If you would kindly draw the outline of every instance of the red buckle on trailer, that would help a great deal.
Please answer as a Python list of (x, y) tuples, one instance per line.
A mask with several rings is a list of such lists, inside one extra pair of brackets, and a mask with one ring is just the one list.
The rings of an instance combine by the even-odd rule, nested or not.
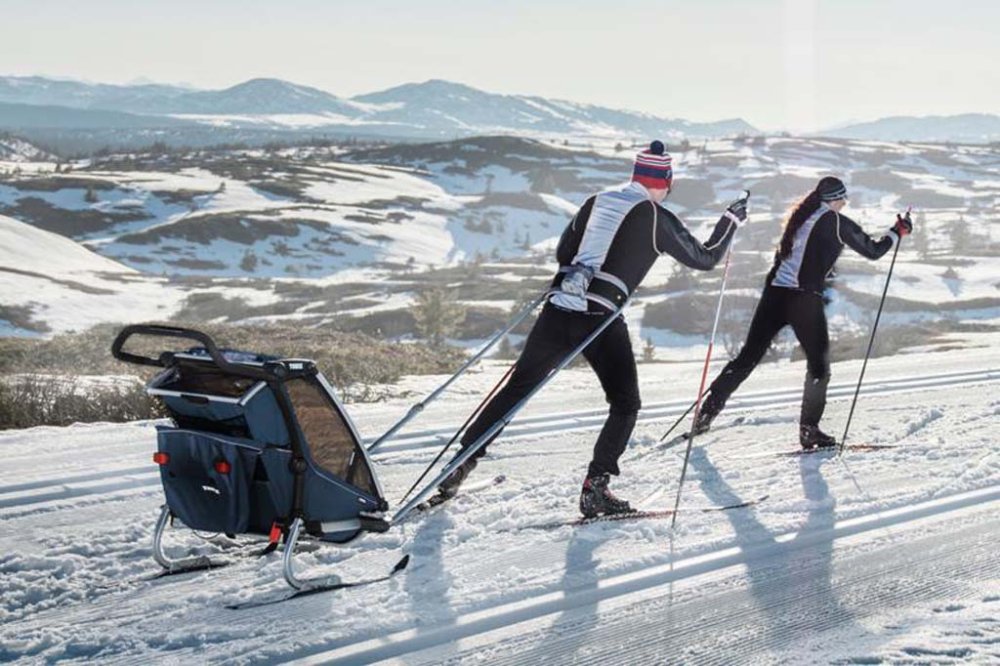
[(225, 459), (220, 459), (215, 462), (214, 465), (215, 470), (220, 474), (228, 474), (231, 470), (231, 466)]
[(273, 522), (270, 530), (269, 537), (269, 544), (278, 544), (282, 535), (282, 530), (281, 525), (277, 522)]
[(159, 451), (154, 453), (152, 458), (153, 462), (159, 465), (166, 465), (169, 461), (170, 457), (168, 453)]

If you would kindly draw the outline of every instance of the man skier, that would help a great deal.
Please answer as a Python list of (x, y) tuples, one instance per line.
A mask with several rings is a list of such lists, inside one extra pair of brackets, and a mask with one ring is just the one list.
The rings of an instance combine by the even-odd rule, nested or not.
[[(557, 257), (560, 267), (542, 311), (528, 337), (510, 379), (484, 409), (461, 439), (463, 449), (472, 444), (543, 380), (570, 353), (634, 292), (659, 256), (668, 254), (687, 266), (707, 271), (716, 265), (724, 255), (737, 226), (747, 218), (745, 200), (732, 204), (718, 221), (708, 241), (702, 246), (675, 215), (660, 205), (672, 188), (672, 160), (661, 141), (655, 141), (635, 158), (631, 182), (589, 197), (564, 231), (557, 246)], [(629, 503), (614, 496), (608, 488), (609, 476), (619, 474), (618, 461), (629, 440), (640, 405), (636, 366), (625, 319), (619, 317), (582, 352), (600, 380), (611, 409), (597, 440), (580, 497), (580, 511), (587, 517), (632, 511)], [(453, 497), (485, 451), (484, 445), (439, 485), (441, 499)]]
[(695, 435), (706, 432), (731, 395), (750, 374), (766, 352), (772, 340), (783, 327), (790, 324), (807, 357), (807, 371), (800, 413), (800, 445), (805, 450), (836, 446), (836, 440), (818, 428), (825, 408), (827, 388), (830, 377), (828, 328), (822, 295), (825, 281), (845, 245), (869, 259), (879, 259), (913, 229), (910, 214), (898, 215), (894, 224), (879, 241), (875, 241), (855, 222), (840, 212), (847, 203), (847, 191), (843, 182), (835, 177), (824, 177), (795, 207), (789, 216), (760, 300), (755, 311), (746, 340), (737, 357), (728, 363), (712, 384), (694, 426)]

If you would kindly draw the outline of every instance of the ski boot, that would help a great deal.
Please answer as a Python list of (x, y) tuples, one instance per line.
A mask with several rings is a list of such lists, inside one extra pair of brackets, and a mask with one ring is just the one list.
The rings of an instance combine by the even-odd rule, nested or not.
[(441, 502), (453, 498), (458, 492), (460, 486), (468, 476), (477, 466), (477, 459), (473, 457), (467, 460), (456, 468), (451, 474), (442, 481), (438, 487), (438, 493)]
[(818, 426), (801, 424), (800, 427), (800, 444), (803, 450), (808, 451), (815, 449), (822, 449), (837, 447), (837, 442), (835, 438), (821, 431)]
[(608, 488), (609, 474), (602, 474), (590, 477), (584, 481), (579, 502), (579, 508), (585, 518), (594, 518), (600, 515), (611, 515), (634, 512), (627, 501), (617, 498)]

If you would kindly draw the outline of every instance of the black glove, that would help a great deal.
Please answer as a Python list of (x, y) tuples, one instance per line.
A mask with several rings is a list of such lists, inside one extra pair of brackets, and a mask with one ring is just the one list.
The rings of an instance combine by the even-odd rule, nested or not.
[(912, 222), (909, 209), (904, 216), (899, 214), (898, 213), (896, 221), (892, 228), (900, 238), (912, 233), (913, 226)]
[(747, 219), (747, 199), (738, 199), (730, 204), (726, 209), (725, 216), (734, 222), (737, 226), (741, 226)]

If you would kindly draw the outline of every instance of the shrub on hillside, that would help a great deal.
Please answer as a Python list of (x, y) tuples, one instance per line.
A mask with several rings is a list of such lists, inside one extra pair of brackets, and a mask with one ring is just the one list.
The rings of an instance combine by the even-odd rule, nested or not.
[(0, 381), (0, 430), (25, 428), (43, 425), (64, 426), (79, 422), (120, 422), (165, 417), (161, 404), (150, 398), (139, 382), (116, 382), (110, 385), (87, 382), (80, 379), (41, 375), (23, 375)]
[[(210, 334), (220, 346), (286, 357), (311, 358), (338, 389), (357, 396), (360, 386), (396, 382), (403, 374), (428, 374), (445, 373), (458, 366), (463, 356), (460, 350), (446, 347), (432, 348), (423, 344), (396, 344), (380, 341), (361, 333), (347, 333), (325, 329), (280, 325), (246, 326), (189, 324)], [(47, 340), (15, 338), (0, 338), (0, 374), (41, 373), (64, 375), (135, 374), (148, 378), (156, 369), (120, 363), (111, 356), (110, 346), (121, 326), (103, 324), (80, 333), (61, 334)], [(129, 341), (127, 350), (155, 357), (163, 350), (182, 350), (197, 344), (183, 340), (137, 337)], [(169, 322), (176, 326), (185, 323)]]

